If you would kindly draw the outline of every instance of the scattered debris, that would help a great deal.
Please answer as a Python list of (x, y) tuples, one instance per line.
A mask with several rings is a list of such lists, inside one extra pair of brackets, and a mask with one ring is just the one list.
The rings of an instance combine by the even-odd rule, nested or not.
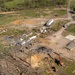
[(20, 38), (20, 41), (23, 41), (23, 38)]
[(47, 53), (51, 53), (52, 51), (53, 50), (49, 48), (44, 46), (41, 46), (36, 49), (36, 50), (38, 53), (42, 52)]
[(31, 40), (36, 38), (36, 36), (31, 36), (33, 37), (29, 38), (27, 42), (31, 41)]
[(22, 45), (26, 44), (26, 41), (24, 41), (20, 44)]
[(41, 33), (43, 33), (47, 32), (46, 27), (42, 27), (40, 30)]
[(26, 37), (30, 36), (34, 33), (31, 32), (30, 34), (26, 35)]
[(0, 34), (4, 33), (8, 30), (0, 30)]

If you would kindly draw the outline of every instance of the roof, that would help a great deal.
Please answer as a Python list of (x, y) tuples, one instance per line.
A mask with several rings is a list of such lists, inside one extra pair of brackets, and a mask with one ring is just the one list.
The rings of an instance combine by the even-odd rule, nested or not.
[(73, 41), (72, 41), (66, 45), (66, 48), (70, 50), (74, 49), (75, 47), (75, 42)]
[(75, 39), (75, 36), (71, 35), (69, 35), (64, 38), (68, 39), (71, 40), (71, 41)]

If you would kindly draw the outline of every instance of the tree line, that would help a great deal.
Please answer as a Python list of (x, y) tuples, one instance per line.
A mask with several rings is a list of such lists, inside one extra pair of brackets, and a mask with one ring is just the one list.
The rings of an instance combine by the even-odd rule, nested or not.
[[(23, 3), (17, 3), (19, 0), (17, 0), (17, 1), (15, 0), (17, 2), (14, 4), (14, 3), (12, 3), (14, 0), (0, 0), (0, 9), (1, 11), (20, 10), (20, 9), (28, 9), (28, 8), (31, 9), (31, 8), (43, 8), (43, 7), (53, 7), (53, 6), (57, 6), (60, 7), (63, 6), (67, 4), (67, 0), (23, 0)], [(8, 7), (5, 5), (7, 2), (9, 7)], [(12, 4), (12, 6), (11, 5)], [(8, 2), (9, 2), (9, 3)], [(10, 4), (11, 3), (11, 4)]]

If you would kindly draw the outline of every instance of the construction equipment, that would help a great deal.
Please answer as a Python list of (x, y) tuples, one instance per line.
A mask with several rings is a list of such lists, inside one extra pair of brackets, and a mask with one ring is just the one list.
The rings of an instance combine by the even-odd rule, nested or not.
[(63, 65), (62, 59), (60, 55), (60, 54), (57, 53), (57, 52), (53, 52), (58, 55), (59, 59), (59, 63), (62, 67)]

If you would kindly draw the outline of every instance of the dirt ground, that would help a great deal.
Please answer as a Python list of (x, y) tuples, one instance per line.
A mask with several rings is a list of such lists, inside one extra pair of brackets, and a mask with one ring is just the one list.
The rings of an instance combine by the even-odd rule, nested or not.
[(30, 28), (35, 27), (42, 26), (44, 24), (46, 24), (44, 23), (48, 20), (47, 19), (39, 18), (35, 18), (31, 19), (25, 19), (23, 23), (21, 23)]
[(0, 12), (0, 14), (12, 14), (16, 12), (12, 11), (10, 12)]
[(67, 39), (63, 36), (62, 37), (62, 32), (65, 30), (63, 28), (61, 29), (57, 32), (52, 35), (48, 36), (44, 38), (42, 38), (41, 42), (43, 43), (40, 43), (49, 47), (55, 51), (56, 52), (60, 54), (62, 55), (60, 56), (66, 57), (72, 59), (74, 59), (75, 61), (75, 50), (69, 51), (70, 50), (66, 49), (66, 45), (71, 41)]
[[(7, 55), (4, 55), (5, 57), (1, 59), (0, 60), (0, 75), (41, 75), (43, 73), (47, 73), (49, 75), (56, 75), (56, 73), (54, 73), (51, 67), (53, 66), (54, 68), (55, 64), (54, 66), (54, 61), (55, 57), (58, 58), (53, 52), (58, 52), (56, 53), (60, 54), (61, 57), (68, 58), (73, 60), (74, 59), (75, 61), (75, 53), (74, 49), (73, 51), (68, 51), (65, 47), (65, 45), (70, 41), (66, 39), (62, 36), (62, 33), (64, 30), (62, 27), (59, 31), (54, 33), (54, 34), (46, 36), (47, 37), (39, 38), (37, 42), (36, 38), (34, 41), (33, 39), (33, 43), (30, 43), (27, 48), (27, 46), (22, 47), (22, 46), (17, 49), (15, 49), (15, 47), (11, 50), (10, 48), (10, 52), (11, 51), (9, 55), (5, 56)], [(9, 24), (8, 23), (6, 28), (10, 28), (21, 29), (26, 27), (31, 28), (43, 26), (50, 18), (29, 18), (25, 19), (19, 19), (14, 21)], [(36, 52), (36, 48), (40, 46), (45, 46), (51, 49), (52, 51), (52, 53), (50, 52), (48, 52), (52, 54), (50, 55), (49, 54), (49, 57), (47, 52), (44, 54)], [(68, 20), (68, 18), (55, 18), (57, 19), (53, 19), (56, 21), (61, 19), (62, 20)], [(13, 14), (14, 12), (14, 11), (12, 12), (4, 12), (0, 13), (1, 14)], [(46, 57), (46, 60), (43, 59)], [(1, 31), (4, 29), (0, 29)], [(41, 65), (42, 63), (44, 66)], [(43, 53), (43, 48), (42, 51)], [(47, 50), (46, 48), (45, 51)], [(33, 68), (36, 67), (35, 69)], [(35, 45), (32, 45), (33, 44)], [(17, 48), (17, 45), (16, 46)], [(29, 46), (30, 45), (32, 46)], [(47, 60), (48, 59), (50, 60)], [(44, 62), (41, 62), (42, 61)], [(40, 66), (39, 65), (40, 63)], [(38, 68), (39, 67), (41, 68)]]

